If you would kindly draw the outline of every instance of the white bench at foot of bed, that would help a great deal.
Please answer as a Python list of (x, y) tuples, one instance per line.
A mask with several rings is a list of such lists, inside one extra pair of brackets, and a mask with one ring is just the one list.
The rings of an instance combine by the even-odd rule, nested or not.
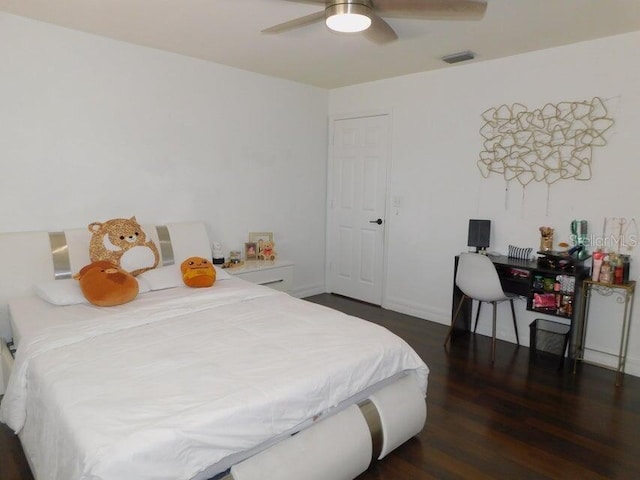
[(377, 392), (358, 405), (353, 405), (337, 414), (322, 420), (305, 430), (232, 467), (229, 474), (221, 480), (257, 480), (267, 478), (271, 480), (350, 480), (364, 472), (375, 459), (380, 459), (422, 430), (426, 419), (426, 405), (423, 393), (419, 390), (413, 375), (407, 375)]

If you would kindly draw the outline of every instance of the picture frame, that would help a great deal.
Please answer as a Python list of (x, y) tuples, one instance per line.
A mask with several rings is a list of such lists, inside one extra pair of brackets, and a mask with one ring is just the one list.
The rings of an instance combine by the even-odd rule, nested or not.
[(273, 233), (271, 232), (250, 232), (249, 235), (249, 242), (253, 242), (258, 243), (262, 240), (263, 241), (269, 241), (273, 242)]
[(251, 241), (245, 243), (245, 259), (248, 260), (253, 260), (257, 259), (258, 251), (258, 246), (257, 242)]

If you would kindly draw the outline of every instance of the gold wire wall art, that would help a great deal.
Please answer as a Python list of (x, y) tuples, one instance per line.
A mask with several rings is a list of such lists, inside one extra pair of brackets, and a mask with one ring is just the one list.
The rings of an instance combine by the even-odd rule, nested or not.
[(515, 179), (524, 187), (533, 182), (545, 182), (548, 186), (562, 180), (571, 179), (585, 181), (591, 179), (592, 172), (591, 168), (593, 149), (607, 145), (605, 134), (614, 124), (614, 120), (609, 117), (604, 102), (596, 96), (590, 101), (564, 102), (556, 104), (548, 103), (542, 108), (531, 111), (524, 105), (517, 103), (491, 108), (482, 113), (483, 125), (480, 130), (484, 148), (481, 152), (477, 164), (483, 177), (487, 178), (493, 173), (504, 176), (507, 182)]
[(623, 248), (630, 253), (640, 242), (640, 230), (635, 218), (617, 217), (604, 217), (602, 234), (600, 238), (594, 237), (590, 239), (594, 248), (601, 248), (607, 251), (620, 253)]

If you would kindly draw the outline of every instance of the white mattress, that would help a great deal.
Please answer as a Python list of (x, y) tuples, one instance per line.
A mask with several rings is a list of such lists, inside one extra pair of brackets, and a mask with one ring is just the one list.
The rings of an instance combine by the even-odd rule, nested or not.
[(405, 342), (382, 327), (235, 278), (208, 289), (177, 288), (140, 295), (134, 302), (118, 307), (102, 308), (85, 305), (52, 307), (37, 299), (12, 302), (13, 321), (20, 335), (16, 361), (0, 411), (1, 419), (21, 435), (22, 444), (38, 479), (187, 479), (217, 471), (211, 465), (225, 466), (225, 459), (234, 458), (323, 414), (364, 391), (406, 371), (414, 371), (421, 387), (426, 392), (428, 368)]

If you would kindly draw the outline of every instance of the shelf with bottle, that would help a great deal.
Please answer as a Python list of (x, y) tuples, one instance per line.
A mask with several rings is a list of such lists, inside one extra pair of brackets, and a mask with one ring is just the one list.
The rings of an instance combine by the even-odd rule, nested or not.
[(530, 293), (527, 303), (527, 310), (568, 318), (572, 318), (574, 312), (574, 308), (576, 289), (576, 277), (572, 275), (561, 274), (557, 275), (551, 275), (538, 272), (534, 272)]
[(595, 282), (606, 284), (613, 284), (620, 285), (629, 283), (629, 273), (630, 259), (629, 255), (625, 255), (612, 252), (607, 253), (601, 250), (597, 250), (593, 254), (591, 280)]

